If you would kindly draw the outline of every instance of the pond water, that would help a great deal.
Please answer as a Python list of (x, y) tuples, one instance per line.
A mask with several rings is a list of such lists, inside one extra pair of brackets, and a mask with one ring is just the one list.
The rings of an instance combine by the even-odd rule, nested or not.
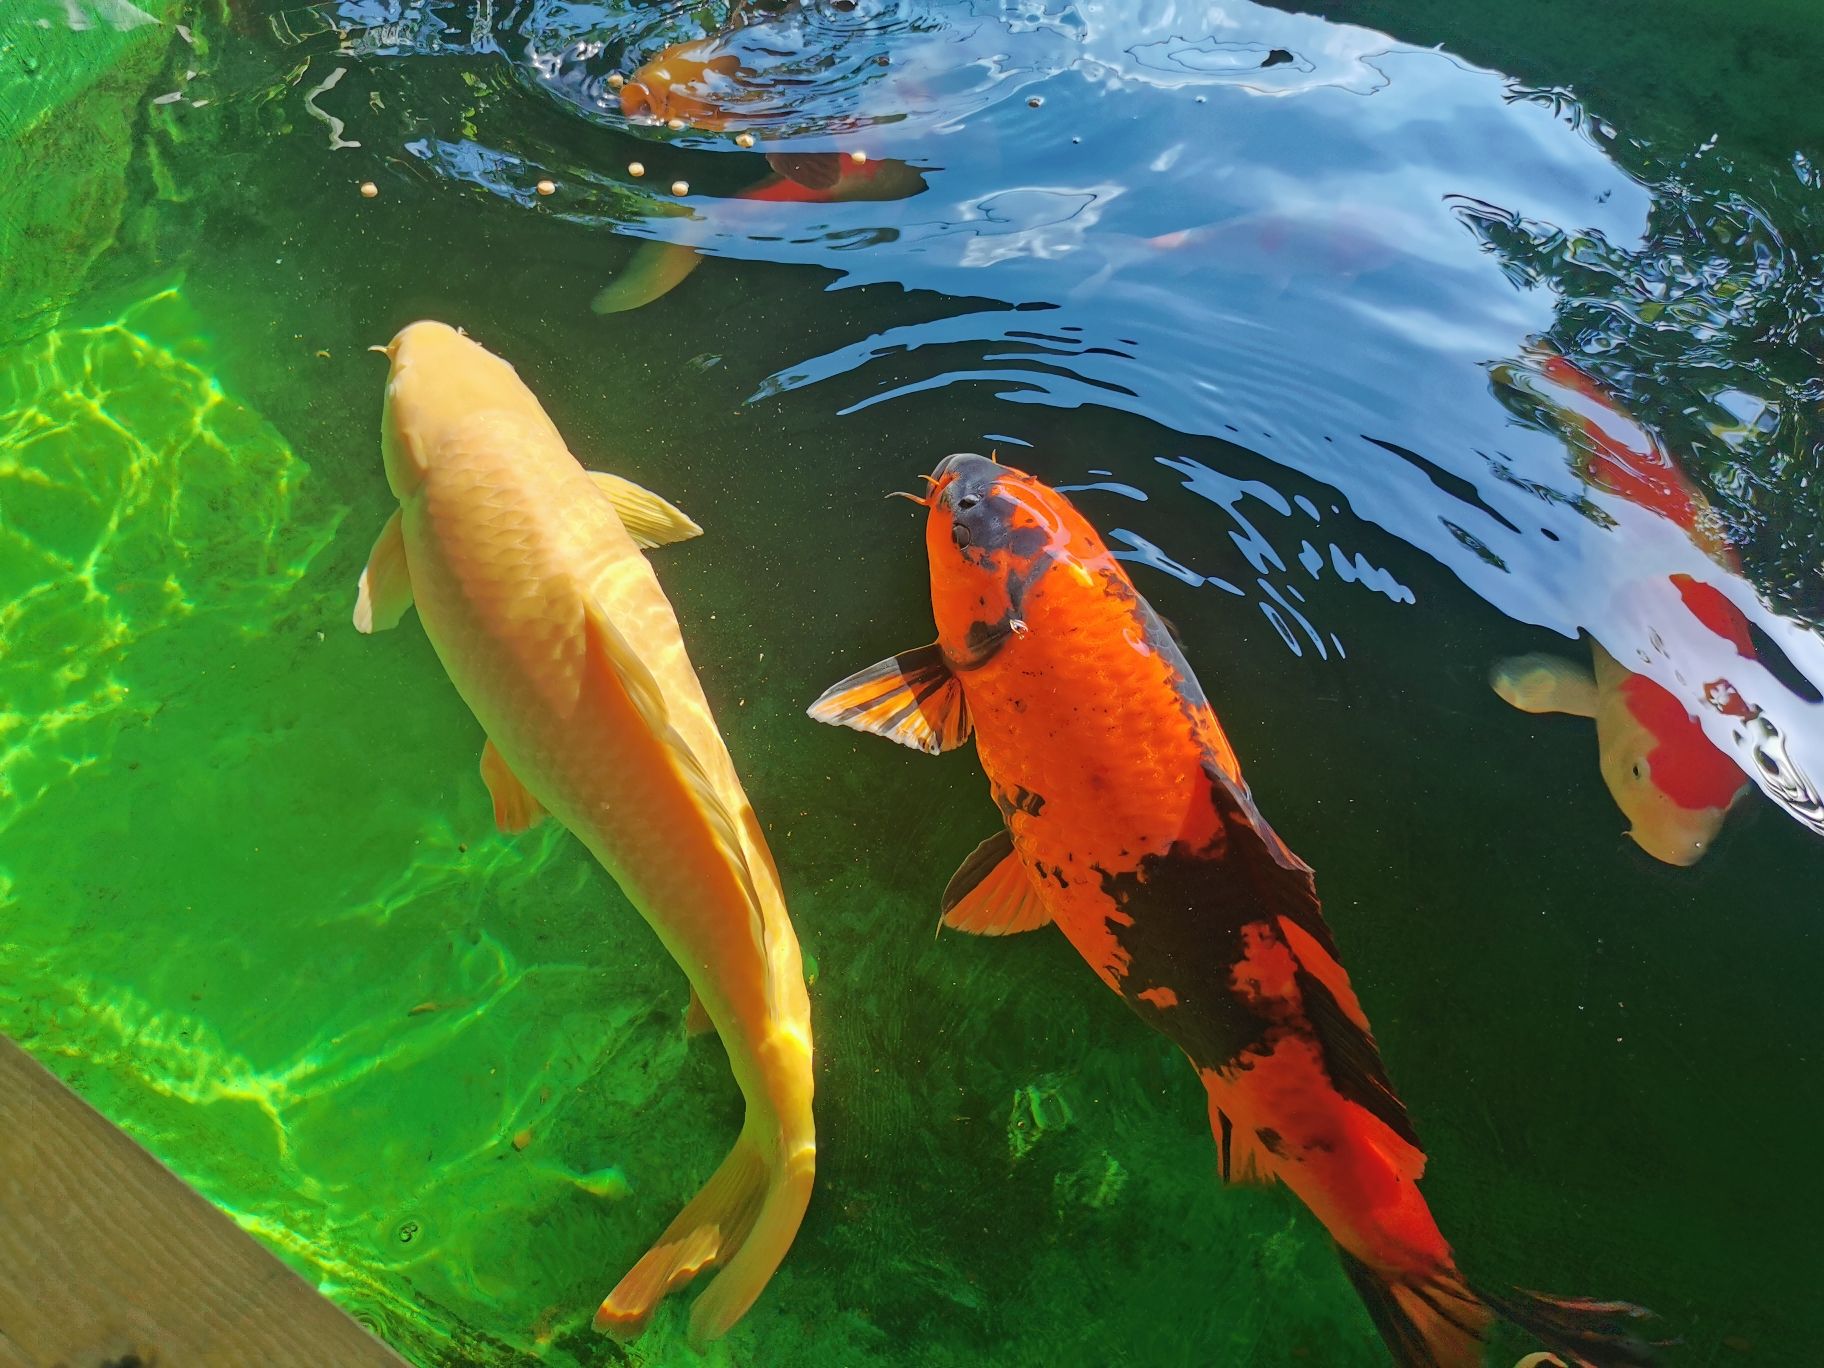
[[(1223, 1184), (1196, 1080), (1053, 933), (995, 941), (931, 932), (945, 882), (999, 819), (973, 756), (925, 757), (807, 721), (804, 707), (838, 677), (932, 636), (921, 518), (890, 499), (949, 451), (990, 451), (1069, 491), (1179, 635), (1274, 827), (1315, 868), (1331, 931), (1429, 1157), (1424, 1194), (1475, 1279), (1651, 1306), (1677, 1363), (1810, 1364), (1824, 1339), (1815, 1239), (1824, 963), (1824, 102), (1814, 84), (1824, 36), (1800, 2), (1721, 19), (1696, 3), (1657, 7), (1651, 31), (1558, 1), (1485, 16), (1427, 0), (1312, 5), (857, 0), (763, 5), (13, 0), (0, 27), (0, 761), (0, 1027), (417, 1364), (686, 1363), (687, 1294), (626, 1346), (590, 1331), (594, 1307), (726, 1152), (742, 1111), (720, 1047), (682, 1034), (682, 975), (600, 867), (561, 829), (500, 835), (474, 764), (481, 736), (414, 620), (370, 640), (349, 625), (356, 576), (392, 507), (377, 443), (385, 363), (365, 350), (420, 316), (456, 323), (517, 367), (581, 458), (663, 493), (706, 530), (652, 558), (777, 860), (811, 980), (821, 1156), (807, 1222), (763, 1298), (703, 1362), (738, 1364), (1380, 1364), (1388, 1358), (1320, 1223), (1283, 1189)], [(650, 73), (702, 39), (697, 105)]]

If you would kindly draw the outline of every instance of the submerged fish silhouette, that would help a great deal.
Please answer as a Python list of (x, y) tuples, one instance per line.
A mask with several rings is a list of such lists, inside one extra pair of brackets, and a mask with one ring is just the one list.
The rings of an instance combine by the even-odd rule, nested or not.
[(815, 1160), (809, 1008), (798, 948), (771, 856), (692, 668), (671, 608), (641, 549), (697, 535), (701, 529), (668, 503), (619, 477), (582, 468), (532, 393), (507, 363), (442, 323), (415, 322), (392, 340), (382, 442), (388, 484), (399, 501), (361, 577), (354, 622), (363, 633), (391, 627), (414, 604), (440, 661), (487, 734), (480, 765), (502, 830), (521, 831), (549, 812), (585, 844), (650, 924), (692, 982), (692, 1008), (719, 1031), (748, 1108), (740, 1137), (712, 1178), (600, 1306), (597, 1328), (637, 1333), (662, 1297), (713, 1264), (722, 1270), (691, 1309), (692, 1338), (707, 1341), (728, 1331), (760, 1293), (793, 1241), (811, 1191)]
[[(1630, 821), (1629, 835), (1644, 851), (1665, 863), (1688, 867), (1709, 851), (1733, 807), (1746, 797), (1752, 783), (1738, 764), (1707, 737), (1698, 721), (1672, 693), (1645, 675), (1629, 671), (1592, 638), (1593, 671), (1558, 657), (1538, 654), (1503, 660), (1490, 672), (1491, 687), (1512, 706), (1531, 713), (1556, 712), (1588, 717), (1596, 722), (1601, 772), (1612, 798)], [(1542, 408), (1572, 447), (1574, 467), (1584, 484), (1655, 513), (1679, 526), (1699, 548), (1730, 572), (1740, 573), (1740, 562), (1711, 506), (1653, 433), (1628, 414), (1591, 376), (1543, 344), (1533, 346), (1522, 363), (1497, 366), (1492, 375), (1499, 386), (1524, 393)], [(1689, 612), (1748, 659), (1754, 655), (1744, 616), (1717, 589), (1683, 574), (1672, 580)], [(1749, 711), (1725, 680), (1711, 687), (1742, 715)]]

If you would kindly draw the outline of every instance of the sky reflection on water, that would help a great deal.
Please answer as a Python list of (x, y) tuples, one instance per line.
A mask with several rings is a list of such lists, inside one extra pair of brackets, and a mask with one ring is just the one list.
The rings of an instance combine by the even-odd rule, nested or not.
[[(826, 267), (841, 287), (888, 282), (976, 302), (937, 320), (898, 325), (780, 366), (751, 402), (818, 385), (843, 412), (914, 405), (951, 386), (982, 387), (1014, 403), (1123, 409), (1185, 434), (1220, 436), (1334, 490), (1349, 513), (1433, 558), (1504, 615), (1572, 637), (1586, 631), (1627, 667), (1669, 689), (1771, 798), (1823, 831), (1824, 723), (1814, 686), (1824, 679), (1824, 645), (1806, 621), (1819, 615), (1815, 513), (1794, 497), (1787, 466), (1816, 460), (1817, 378), (1766, 349), (1770, 331), (1801, 354), (1824, 312), (1817, 268), (1788, 237), (1815, 230), (1820, 193), (1796, 162), (1773, 205), (1705, 194), (1702, 173), (1647, 184), (1641, 151), (1567, 100), (1370, 31), (1255, 6), (975, 4), (799, 6), (713, 40), (741, 69), (720, 85), (732, 128), (751, 127), (767, 149), (864, 151), (923, 169), (925, 188), (908, 199), (824, 204), (756, 203), (732, 197), (766, 168), (729, 138), (626, 121), (607, 80), (702, 32), (682, 15), (534, 3), (502, 11), (491, 26), (461, 6), (341, 5), (353, 51), (383, 58), (425, 53), (507, 63), (519, 91), (449, 117), (418, 105), (416, 149), (435, 173), (529, 206), (531, 179), (563, 175), (566, 194), (540, 211), (727, 256)], [(1584, 362), (1626, 411), (1639, 380), (1638, 422), (1669, 427), (1669, 448), (1745, 553), (1722, 565), (1665, 516), (1579, 480), (1560, 432), (1516, 413), (1492, 375), (1542, 338)], [(1255, 600), (1292, 650), (1343, 651), (1333, 626), (1300, 622), (1299, 583), (1350, 567), (1352, 579), (1390, 595), (1368, 547), (1331, 550), (1280, 496), (1282, 532), (1251, 584), (1209, 580)], [(1164, 452), (1081, 453), (1157, 499), (1181, 483), (1237, 515), (1220, 474)], [(1735, 604), (1775, 659), (1745, 658), (1685, 609), (1673, 576), (1701, 579)], [(627, 137), (646, 139), (657, 185), (711, 154), (722, 185), (675, 203), (625, 177)], [(602, 134), (494, 144), (536, 94)], [(1116, 533), (1131, 555), (1183, 580), (1206, 546), (1153, 544), (1138, 524)], [(1667, 333), (1701, 359), (1678, 375)], [(1725, 711), (1706, 687), (1721, 679), (1742, 702)], [(1780, 569), (1757, 576), (1771, 544)]]

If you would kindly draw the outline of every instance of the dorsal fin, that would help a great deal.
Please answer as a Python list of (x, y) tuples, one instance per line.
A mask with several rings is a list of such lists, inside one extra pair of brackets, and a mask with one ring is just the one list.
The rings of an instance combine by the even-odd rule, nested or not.
[(840, 154), (832, 152), (810, 153), (771, 152), (765, 155), (767, 162), (776, 173), (808, 189), (827, 192), (834, 189), (841, 181), (842, 161)]
[(817, 721), (875, 733), (906, 746), (936, 754), (956, 747), (969, 737), (971, 726), (962, 686), (947, 664), (937, 643), (888, 658), (831, 686), (807, 711)]
[(1227, 860), (1237, 875), (1248, 879), (1266, 911), (1276, 922), (1299, 967), (1294, 971), (1304, 1017), (1317, 1044), (1326, 1073), (1339, 1094), (1368, 1111), (1414, 1148), (1422, 1165), (1423, 1151), (1408, 1115), (1387, 1074), (1376, 1043), (1349, 982), (1322, 911), (1311, 872), (1266, 823), (1245, 787), (1230, 779), (1217, 765), (1205, 764), (1212, 800), (1228, 842)]
[(993, 936), (1012, 935), (1042, 927), (1053, 920), (1032, 878), (1014, 851), (1009, 833), (1004, 829), (980, 843), (959, 868), (944, 891), (941, 902), (942, 924), (966, 933)]

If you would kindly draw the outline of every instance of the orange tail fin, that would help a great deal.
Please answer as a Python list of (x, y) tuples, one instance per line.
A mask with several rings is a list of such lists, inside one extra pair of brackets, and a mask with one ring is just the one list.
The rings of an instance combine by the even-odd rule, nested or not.
[(1473, 1289), (1453, 1272), (1421, 1284), (1392, 1280), (1339, 1248), (1344, 1267), (1399, 1368), (1480, 1368), (1487, 1328), (1497, 1319), (1509, 1322), (1555, 1353), (1568, 1368), (1653, 1368), (1655, 1343), (1642, 1339), (1636, 1331), (1650, 1313), (1629, 1303), (1554, 1297), (1526, 1291), (1492, 1294)]
[(775, 1138), (766, 1146), (752, 1138), (749, 1124), (708, 1183), (680, 1212), (662, 1236), (604, 1299), (594, 1318), (595, 1328), (628, 1339), (642, 1331), (660, 1300), (714, 1264), (723, 1268), (691, 1308), (690, 1338), (698, 1345), (725, 1335), (759, 1296), (794, 1240), (807, 1205), (813, 1181), (814, 1152), (807, 1147), (768, 1158), (782, 1149)]

